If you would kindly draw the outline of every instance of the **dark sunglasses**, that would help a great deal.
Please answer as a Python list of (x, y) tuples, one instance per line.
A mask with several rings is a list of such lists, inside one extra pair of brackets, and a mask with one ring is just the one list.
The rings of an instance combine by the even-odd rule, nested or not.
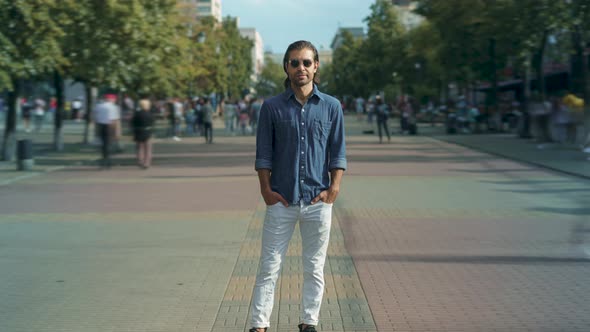
[[(292, 68), (298, 68), (300, 65), (300, 60), (295, 59), (293, 59), (289, 62)], [(307, 68), (311, 67), (311, 66), (313, 63), (313, 61), (308, 59), (303, 59), (305, 60), (302, 60), (303, 65)]]

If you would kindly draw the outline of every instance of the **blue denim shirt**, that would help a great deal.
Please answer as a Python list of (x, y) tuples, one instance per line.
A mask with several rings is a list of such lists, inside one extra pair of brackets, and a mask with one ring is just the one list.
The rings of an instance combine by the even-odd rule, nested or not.
[(313, 93), (303, 107), (296, 99), (293, 91), (290, 87), (283, 93), (265, 101), (261, 108), (257, 132), (255, 169), (271, 169), (271, 189), (280, 194), (291, 204), (296, 204), (302, 201), (307, 204), (322, 191), (328, 188), (330, 184), (329, 171), (333, 169), (347, 169), (343, 113), (340, 102), (336, 99), (319, 91), (314, 84)]

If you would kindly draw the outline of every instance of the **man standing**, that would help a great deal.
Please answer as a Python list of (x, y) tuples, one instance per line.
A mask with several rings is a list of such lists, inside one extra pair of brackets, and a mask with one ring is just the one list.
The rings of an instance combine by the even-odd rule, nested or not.
[(94, 114), (94, 120), (97, 126), (100, 139), (102, 143), (102, 162), (101, 166), (105, 168), (111, 168), (110, 149), (110, 144), (115, 132), (118, 119), (120, 118), (118, 106), (115, 104), (116, 100), (116, 95), (112, 94), (107, 94), (104, 101), (96, 106)]
[(203, 97), (202, 100), (203, 103), (201, 113), (202, 111), (204, 134), (205, 140), (207, 144), (212, 144), (213, 134), (212, 121), (213, 123), (213, 108), (212, 108), (208, 97)]
[(381, 96), (377, 95), (375, 99), (376, 101), (375, 109), (377, 116), (377, 125), (378, 129), (379, 143), (383, 143), (383, 139), (382, 128), (387, 136), (388, 142), (390, 142), (391, 138), (388, 127), (388, 113), (387, 105), (382, 102)]
[(289, 46), (284, 56), (283, 68), (287, 76), (285, 83), (286, 91), (264, 102), (261, 109), (257, 133), (257, 147), (255, 167), (258, 173), (261, 193), (267, 206), (263, 229), (260, 263), (253, 294), (251, 309), (252, 317), (250, 332), (264, 331), (268, 328), (273, 304), (275, 287), (281, 266), (296, 224), (298, 220), (302, 239), (304, 280), (302, 289), (301, 322), (299, 330), (305, 332), (316, 332), (324, 288), (324, 266), (328, 245), (333, 204), (339, 192), (341, 179), (346, 166), (343, 112), (338, 100), (319, 91), (317, 87), (318, 80), (319, 60), (317, 49), (308, 41), (297, 41)]

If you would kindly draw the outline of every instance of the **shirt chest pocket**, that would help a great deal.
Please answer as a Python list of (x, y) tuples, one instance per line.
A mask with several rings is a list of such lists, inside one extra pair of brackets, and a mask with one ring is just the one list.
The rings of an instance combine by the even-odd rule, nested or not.
[(312, 134), (314, 139), (314, 141), (321, 143), (323, 145), (327, 144), (328, 138), (330, 134), (332, 123), (331, 121), (321, 121), (317, 120), (313, 122), (312, 130)]

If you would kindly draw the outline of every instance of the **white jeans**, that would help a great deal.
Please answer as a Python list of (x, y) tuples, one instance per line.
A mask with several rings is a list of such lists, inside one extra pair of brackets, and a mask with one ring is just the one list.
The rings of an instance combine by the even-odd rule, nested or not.
[(273, 306), (275, 285), (297, 221), (298, 221), (302, 240), (302, 256), (304, 275), (302, 301), (302, 323), (317, 326), (324, 288), (324, 265), (327, 252), (331, 224), (332, 204), (319, 202), (313, 205), (302, 204), (285, 207), (280, 203), (267, 207), (263, 228), (261, 254), (259, 268), (253, 293), (253, 298), (251, 306), (252, 320), (252, 327), (262, 328), (270, 326), (270, 318)]

